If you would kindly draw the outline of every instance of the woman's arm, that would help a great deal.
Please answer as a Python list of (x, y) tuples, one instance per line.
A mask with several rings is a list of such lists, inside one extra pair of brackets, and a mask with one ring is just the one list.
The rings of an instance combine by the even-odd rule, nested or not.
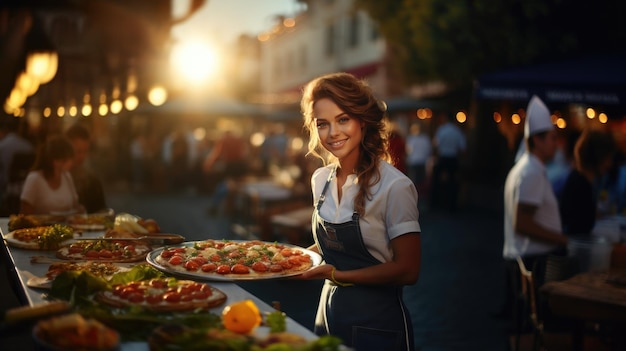
[[(344, 271), (335, 270), (334, 275), (335, 280), (342, 283), (364, 284), (397, 285), (409, 285), (414, 284), (417, 280), (419, 275), (421, 262), (421, 241), (419, 233), (407, 233), (396, 238), (391, 241), (393, 253), (393, 257), (392, 261), (364, 268), (354, 270)], [(334, 267), (331, 265), (326, 264), (314, 268), (302, 274), (299, 278), (306, 279), (331, 279), (331, 273)]]

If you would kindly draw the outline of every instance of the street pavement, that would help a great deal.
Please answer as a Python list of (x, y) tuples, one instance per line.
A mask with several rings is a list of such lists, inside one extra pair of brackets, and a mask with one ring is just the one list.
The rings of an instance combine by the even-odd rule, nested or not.
[[(504, 300), (504, 272), (501, 258), (502, 236), (502, 214), (473, 208), (461, 208), (456, 213), (422, 210), (420, 216), (422, 231), (422, 258), (420, 278), (416, 284), (405, 287), (405, 300), (413, 320), (416, 345), (420, 351), (441, 351), (461, 350), (491, 351), (508, 350), (507, 322), (497, 317)], [(249, 222), (239, 214), (225, 215), (208, 215), (208, 195), (184, 191), (179, 193), (167, 193), (155, 194), (147, 193), (109, 192), (107, 196), (108, 205), (119, 213), (125, 212), (157, 220), (163, 232), (183, 234), (188, 240), (200, 240), (210, 238), (243, 239), (241, 235), (233, 232), (233, 224)], [(274, 301), (279, 301), (284, 312), (302, 325), (312, 329), (321, 282), (317, 281), (282, 280), (240, 283), (243, 287), (270, 304)], [(3, 305), (11, 305), (12, 297), (5, 286), (0, 289)]]

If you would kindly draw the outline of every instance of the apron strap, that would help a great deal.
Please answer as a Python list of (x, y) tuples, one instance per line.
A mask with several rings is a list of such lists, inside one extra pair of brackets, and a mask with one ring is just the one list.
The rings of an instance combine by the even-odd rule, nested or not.
[(325, 200), (325, 195), (327, 191), (332, 179), (336, 172), (337, 168), (337, 166), (335, 166), (331, 172), (330, 172), (326, 182), (318, 200), (316, 207), (317, 212), (321, 207)]

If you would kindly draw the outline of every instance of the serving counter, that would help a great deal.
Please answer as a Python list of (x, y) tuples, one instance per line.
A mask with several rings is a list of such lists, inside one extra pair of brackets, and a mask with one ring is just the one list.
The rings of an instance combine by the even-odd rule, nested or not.
[[(45, 290), (32, 288), (27, 285), (28, 280), (34, 276), (44, 277), (48, 269), (49, 264), (31, 263), (31, 257), (36, 256), (43, 256), (51, 259), (55, 259), (55, 255), (54, 251), (39, 251), (16, 248), (8, 245), (4, 237), (8, 232), (8, 218), (0, 218), (0, 230), (3, 236), (2, 249), (6, 254), (8, 260), (7, 265), (12, 265), (10, 274), (14, 284), (14, 287), (22, 304), (31, 306), (45, 301)], [(211, 285), (224, 292), (227, 296), (227, 300), (224, 305), (219, 306), (210, 310), (212, 313), (220, 314), (224, 306), (234, 302), (249, 299), (253, 301), (259, 308), (261, 313), (270, 312), (274, 309), (256, 296), (234, 283), (221, 281), (209, 281)], [(317, 338), (315, 334), (289, 317), (287, 317), (287, 331), (296, 334), (300, 335), (310, 340)], [(127, 342), (122, 344), (122, 351), (147, 351), (149, 348), (147, 342)], [(82, 236), (86, 238), (95, 238), (103, 236), (103, 232), (99, 231), (84, 232)], [(263, 328), (258, 328), (258, 333), (263, 333)]]

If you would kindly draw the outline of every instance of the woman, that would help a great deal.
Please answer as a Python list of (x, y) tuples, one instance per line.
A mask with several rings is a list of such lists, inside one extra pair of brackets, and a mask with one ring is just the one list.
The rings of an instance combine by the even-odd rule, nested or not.
[(84, 208), (79, 204), (76, 190), (71, 176), (69, 172), (74, 154), (72, 144), (64, 136), (54, 135), (47, 140), (39, 151), (33, 168), (26, 177), (21, 196), (21, 206), (20, 213), (25, 214), (68, 214), (84, 212)]
[(575, 164), (568, 176), (563, 187), (559, 200), (559, 206), (564, 234), (572, 236), (587, 236), (591, 234), (597, 217), (598, 193), (596, 188), (601, 177), (610, 170), (616, 147), (615, 142), (609, 133), (595, 130), (587, 130), (581, 134), (574, 147), (574, 156)]
[(340, 337), (346, 345), (357, 350), (413, 350), (413, 338), (410, 317), (402, 299), (402, 287), (417, 282), (420, 268), (420, 226), (418, 221), (417, 192), (411, 180), (389, 163), (388, 141), (385, 129), (385, 105), (375, 99), (371, 90), (365, 83), (346, 73), (337, 73), (318, 77), (306, 86), (301, 104), (306, 127), (310, 134), (309, 153), (322, 159), (326, 165), (316, 170), (311, 179), (313, 195), (316, 200), (313, 222), (314, 245), (309, 248), (321, 254), (325, 263), (301, 275), (302, 279), (326, 279), (321, 295), (314, 331), (319, 335), (330, 334)]

